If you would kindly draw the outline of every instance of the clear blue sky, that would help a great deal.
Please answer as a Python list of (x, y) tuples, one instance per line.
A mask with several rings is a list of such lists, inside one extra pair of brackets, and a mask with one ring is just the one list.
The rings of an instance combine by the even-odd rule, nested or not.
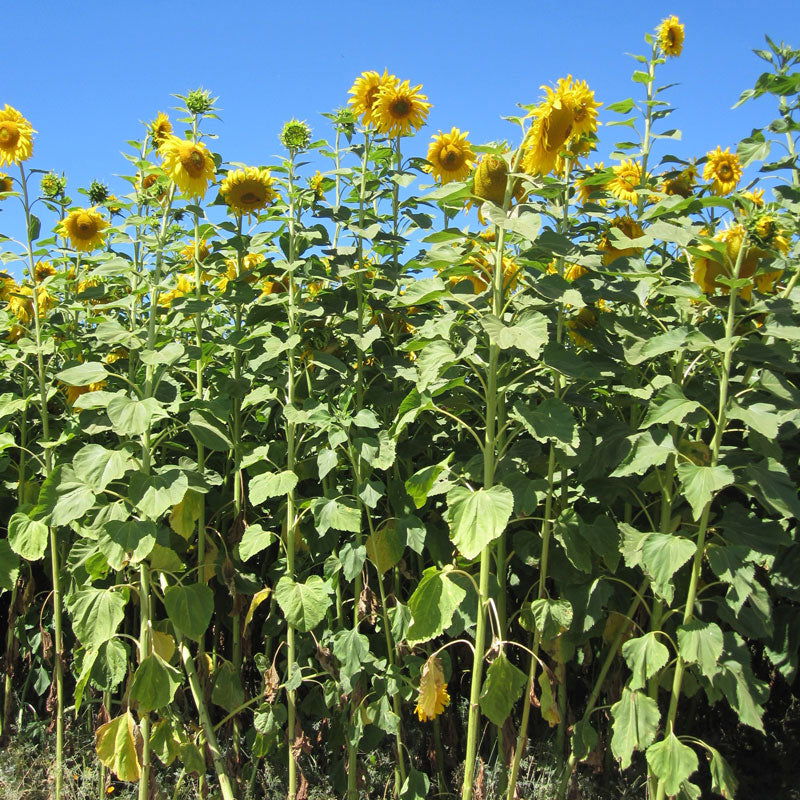
[[(540, 98), (540, 86), (569, 73), (589, 81), (598, 99), (607, 104), (641, 92), (642, 86), (629, 81), (634, 64), (624, 53), (645, 53), (643, 34), (674, 13), (686, 24), (685, 53), (662, 68), (661, 82), (679, 82), (669, 97), (679, 108), (669, 126), (683, 129), (684, 142), (663, 144), (678, 155), (699, 155), (718, 145), (729, 146), (774, 116), (769, 99), (731, 111), (740, 91), (750, 86), (763, 67), (750, 50), (763, 46), (763, 33), (800, 47), (800, 3), (795, 0), (661, 1), (482, 2), (443, 0), (297, 2), (144, 0), (140, 2), (14, 0), (4, 3), (0, 104), (8, 103), (24, 112), (38, 132), (32, 166), (67, 172), (73, 197), (95, 177), (110, 183), (112, 191), (126, 191), (114, 177), (129, 166), (120, 156), (126, 141), (141, 136), (139, 123), (176, 104), (170, 95), (203, 85), (220, 97), (222, 123), (214, 127), (220, 138), (216, 146), (227, 160), (266, 165), (279, 150), (276, 136), (283, 121), (293, 116), (308, 120), (319, 137), (330, 134), (321, 114), (345, 103), (353, 78), (365, 69), (384, 69), (422, 85), (433, 105), (427, 129), (404, 147), (409, 154), (424, 155), (431, 134), (454, 125), (470, 131), (474, 143), (513, 136), (513, 129), (499, 117), (516, 113), (516, 102), (532, 103)], [(13, 203), (3, 203), (0, 231), (20, 231)], [(608, 141), (619, 129), (600, 133)]]

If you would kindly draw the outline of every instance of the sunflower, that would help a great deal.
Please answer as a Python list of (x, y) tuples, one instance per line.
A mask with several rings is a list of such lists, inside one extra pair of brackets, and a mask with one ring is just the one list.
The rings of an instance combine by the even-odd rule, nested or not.
[(159, 305), (166, 307), (170, 307), (175, 300), (186, 296), (194, 291), (194, 276), (187, 273), (178, 274), (175, 287), (169, 291), (164, 293), (159, 296), (158, 301)]
[(473, 194), (482, 200), (491, 202), (497, 205), (502, 205), (504, 201), (508, 176), (508, 167), (504, 157), (492, 154), (484, 154), (481, 159), (475, 171), (473, 183)]
[(588, 274), (589, 270), (585, 267), (579, 264), (571, 263), (564, 264), (563, 278), (567, 281), (572, 282)]
[(666, 195), (677, 196), (688, 198), (693, 194), (694, 186), (697, 176), (697, 170), (693, 163), (688, 166), (679, 172), (666, 173), (662, 185), (662, 190)]
[[(472, 284), (474, 294), (480, 294), (488, 289), (492, 281), (496, 256), (494, 248), (487, 246), (480, 246), (478, 251), (469, 256), (464, 263), (472, 270), (466, 274), (457, 274), (449, 277), (449, 283), (454, 286), (462, 282), (468, 282)], [(518, 262), (514, 258), (504, 255), (502, 259), (503, 277), (503, 287), (508, 290), (515, 288), (518, 282), (519, 273), (521, 268)]]
[(57, 271), (55, 267), (49, 262), (36, 262), (34, 269), (34, 278), (37, 283), (42, 281), (51, 276), (55, 275)]
[(595, 344), (585, 336), (584, 333), (597, 325), (597, 316), (595, 310), (590, 306), (584, 306), (579, 310), (575, 316), (566, 321), (566, 329), (569, 336), (579, 349), (595, 349)]
[(170, 134), (159, 147), (159, 153), (162, 157), (164, 170), (181, 191), (191, 197), (200, 197), (205, 194), (209, 182), (214, 180), (215, 172), (215, 163), (211, 154), (203, 143), (184, 140)]
[(604, 162), (596, 162), (592, 167), (585, 172), (584, 177), (580, 179), (576, 182), (577, 192), (577, 196), (580, 203), (584, 204), (590, 201), (600, 205), (605, 205), (605, 180), (598, 182), (600, 175), (605, 172)]
[(661, 50), (667, 57), (676, 57), (681, 55), (685, 39), (685, 26), (680, 23), (677, 16), (670, 16), (662, 21), (657, 31), (658, 43)]
[(355, 81), (349, 92), (352, 96), (349, 100), (353, 112), (362, 117), (362, 124), (366, 126), (374, 122), (373, 111), (379, 93), (385, 86), (395, 86), (399, 80), (385, 70), (382, 76), (376, 71), (363, 72)]
[(417, 130), (425, 124), (431, 105), (427, 100), (427, 96), (420, 92), (421, 84), (411, 88), (409, 81), (405, 80), (401, 82), (384, 84), (380, 89), (371, 111), (371, 116), (378, 131), (391, 136), (409, 135), (413, 129)]
[(7, 164), (18, 164), (30, 158), (33, 151), (33, 139), (32, 134), (35, 132), (30, 123), (20, 112), (7, 104), (4, 109), (0, 111), (0, 166)]
[(429, 721), (441, 714), (450, 701), (440, 659), (436, 656), (431, 656), (425, 663), (421, 672), (417, 704), (415, 710), (420, 721)]
[(570, 74), (565, 78), (559, 79), (555, 88), (542, 86), (547, 97), (530, 113), (535, 119), (526, 138), (526, 147), (521, 166), (527, 173), (546, 175), (556, 169), (558, 158), (571, 137), (581, 138), (595, 132), (597, 128), (597, 109), (601, 104), (594, 101), (594, 94), (585, 81), (575, 81)]
[(431, 173), (438, 182), (443, 183), (454, 181), (463, 181), (469, 174), (474, 162), (475, 155), (467, 138), (468, 132), (462, 132), (454, 126), (448, 134), (440, 131), (438, 135), (434, 136), (428, 150), (427, 158), (428, 164), (423, 168), (426, 172)]
[(274, 183), (269, 171), (262, 168), (249, 167), (237, 170), (228, 173), (221, 185), (221, 193), (228, 206), (237, 214), (251, 214), (273, 203), (278, 196), (274, 188)]
[(718, 195), (726, 195), (732, 192), (736, 187), (743, 174), (743, 169), (737, 154), (731, 153), (729, 147), (724, 151), (718, 146), (714, 151), (709, 152), (703, 174), (703, 179), (712, 181), (711, 190)]
[[(181, 257), (186, 261), (193, 261), (195, 254), (195, 246), (193, 241), (185, 246), (180, 251)], [(198, 244), (198, 260), (201, 262), (205, 260), (210, 254), (210, 250), (208, 246), (207, 240), (203, 239)]]
[(17, 288), (17, 284), (14, 278), (8, 272), (0, 272), (0, 301), (6, 302)]
[(9, 176), (0, 172), (0, 193), (13, 191), (13, 179)]
[[(642, 248), (634, 247), (627, 247), (617, 248), (606, 232), (599, 241), (599, 248), (603, 253), (603, 264), (609, 265), (619, 258), (625, 258), (642, 253)], [(643, 236), (644, 231), (640, 223), (629, 216), (625, 215), (615, 218), (609, 226), (618, 230), (626, 237), (633, 240)]]
[(100, 391), (104, 389), (106, 385), (106, 381), (101, 381), (82, 386), (74, 386), (66, 384), (61, 384), (66, 394), (68, 404), (70, 408), (74, 408), (77, 401), (82, 395), (92, 392)]
[(224, 292), (231, 281), (240, 280), (244, 280), (249, 284), (253, 284), (258, 280), (258, 276), (252, 271), (266, 260), (264, 255), (260, 253), (248, 253), (242, 259), (242, 270), (240, 274), (237, 259), (227, 259), (225, 263), (226, 265), (226, 271), (217, 281), (216, 286), (220, 292)]
[(314, 195), (317, 199), (321, 199), (324, 195), (325, 189), (324, 185), (325, 181), (325, 176), (320, 171), (316, 171), (314, 175), (309, 178), (309, 188), (313, 191)]
[(68, 238), (73, 249), (80, 252), (89, 252), (103, 246), (105, 230), (110, 223), (94, 208), (88, 209), (75, 209), (59, 224), (58, 232)]
[(158, 148), (173, 134), (173, 127), (167, 114), (163, 112), (159, 112), (153, 121), (149, 123), (148, 132), (155, 147)]
[(755, 190), (742, 192), (741, 196), (748, 199), (756, 208), (763, 208), (765, 203), (764, 196), (764, 189), (753, 189)]
[(637, 189), (641, 182), (641, 167), (638, 162), (631, 160), (626, 160), (617, 166), (613, 167), (614, 178), (606, 184), (606, 190), (615, 197), (627, 203), (635, 204), (638, 198)]

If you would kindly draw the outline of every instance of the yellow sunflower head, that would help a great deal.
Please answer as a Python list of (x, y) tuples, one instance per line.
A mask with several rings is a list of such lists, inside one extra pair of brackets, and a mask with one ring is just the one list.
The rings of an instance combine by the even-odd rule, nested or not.
[(606, 184), (606, 191), (618, 199), (631, 204), (636, 204), (638, 197), (637, 190), (641, 182), (641, 167), (638, 162), (631, 160), (626, 160), (617, 166), (613, 167), (614, 178)]
[(4, 109), (0, 110), (0, 166), (7, 164), (18, 164), (30, 158), (33, 152), (33, 133), (35, 132), (30, 123), (20, 112), (7, 104)]
[(697, 170), (694, 164), (691, 164), (680, 171), (669, 173), (665, 176), (662, 185), (662, 189), (665, 194), (687, 198), (693, 194), (695, 184), (697, 177)]
[(170, 134), (163, 142), (159, 148), (159, 153), (163, 160), (163, 169), (180, 190), (190, 197), (202, 197), (206, 192), (209, 182), (214, 181), (215, 171), (215, 161), (204, 143), (187, 141)]
[(585, 332), (595, 327), (598, 321), (597, 315), (594, 308), (590, 306), (584, 306), (571, 318), (566, 321), (566, 329), (569, 336), (579, 349), (595, 349), (594, 343), (585, 336)]
[[(185, 261), (192, 261), (195, 256), (195, 246), (193, 241), (185, 246), (180, 250), (180, 254)], [(203, 239), (198, 244), (198, 260), (202, 262), (209, 256), (210, 252), (207, 240)]]
[(40, 261), (35, 264), (34, 271), (34, 278), (37, 283), (42, 281), (56, 274), (57, 270), (50, 262), (46, 262)]
[(583, 177), (576, 182), (577, 196), (580, 203), (584, 204), (590, 201), (601, 205), (605, 204), (605, 181), (597, 182), (601, 173), (605, 171), (604, 162), (596, 162), (591, 168), (586, 170)]
[(158, 112), (156, 118), (148, 124), (148, 132), (155, 147), (159, 148), (173, 132), (173, 126), (167, 114), (163, 112)]
[(273, 203), (278, 196), (270, 172), (266, 169), (254, 167), (243, 168), (228, 173), (221, 185), (221, 193), (226, 203), (238, 215), (254, 213)]
[[(626, 258), (640, 254), (643, 249), (635, 247), (617, 247), (613, 239), (606, 233), (600, 238), (599, 248), (603, 253), (603, 264), (609, 265), (619, 258)], [(626, 238), (634, 240), (644, 235), (644, 231), (639, 222), (627, 215), (614, 218), (609, 227), (619, 230)]]
[(748, 199), (756, 208), (763, 208), (765, 203), (764, 196), (764, 189), (753, 189), (755, 190), (742, 192), (741, 196)]
[(7, 299), (7, 311), (24, 325), (28, 324), (33, 318), (33, 310), (32, 291), (31, 286), (15, 284), (9, 288)]
[(427, 96), (420, 92), (421, 84), (411, 88), (409, 80), (400, 82), (388, 83), (381, 87), (372, 108), (371, 115), (376, 127), (379, 132), (392, 136), (410, 135), (412, 128), (415, 132), (425, 124), (431, 105), (427, 100)]
[(719, 147), (707, 154), (707, 161), (704, 168), (703, 178), (708, 181), (712, 181), (711, 189), (717, 195), (726, 195), (734, 191), (743, 174), (743, 170), (738, 155), (730, 152), (730, 147), (724, 151)]
[(779, 218), (774, 214), (767, 212), (763, 212), (754, 219), (751, 225), (752, 236), (757, 242), (764, 247), (776, 250), (785, 255), (789, 249), (789, 241), (787, 232), (782, 228)]
[(104, 240), (104, 232), (110, 223), (93, 207), (88, 209), (76, 209), (70, 212), (66, 218), (59, 224), (59, 233), (69, 239), (71, 247), (80, 252), (89, 252), (103, 246)]
[(681, 55), (685, 39), (685, 26), (681, 24), (677, 16), (670, 16), (662, 21), (657, 31), (658, 40), (658, 44), (663, 54), (669, 57), (676, 57)]
[(366, 126), (373, 122), (373, 110), (379, 93), (385, 86), (394, 85), (399, 81), (385, 69), (382, 75), (375, 71), (363, 72), (355, 81), (349, 92), (353, 96), (348, 99), (354, 113), (362, 118), (362, 124)]
[(9, 192), (13, 191), (13, 179), (9, 176), (0, 172), (0, 193)]
[(440, 659), (436, 656), (431, 656), (425, 663), (421, 672), (417, 703), (415, 710), (420, 721), (427, 721), (432, 720), (441, 714), (450, 701)]
[(314, 195), (317, 199), (321, 199), (324, 195), (325, 190), (324, 186), (325, 182), (325, 176), (320, 171), (316, 171), (314, 175), (309, 180), (309, 188), (313, 191)]
[(4, 302), (8, 301), (10, 297), (17, 288), (16, 280), (8, 273), (3, 271), (4, 272), (0, 272), (0, 301)]
[(425, 171), (431, 173), (438, 182), (443, 183), (454, 181), (462, 181), (467, 178), (475, 160), (475, 155), (467, 138), (468, 132), (462, 132), (457, 128), (453, 127), (449, 133), (440, 133), (434, 137), (429, 147), (427, 157), (428, 164), (424, 167)]
[(502, 205), (504, 201), (508, 177), (508, 165), (503, 157), (495, 154), (484, 154), (481, 159), (475, 171), (473, 183), (473, 194), (482, 200), (491, 202), (497, 205)]

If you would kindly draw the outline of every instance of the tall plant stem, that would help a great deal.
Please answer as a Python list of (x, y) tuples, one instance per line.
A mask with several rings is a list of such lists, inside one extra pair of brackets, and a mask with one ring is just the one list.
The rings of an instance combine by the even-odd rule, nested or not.
[[(288, 334), (291, 339), (297, 331), (296, 282), (294, 277), (296, 250), (296, 206), (294, 192), (295, 153), (291, 151), (289, 160), (288, 179), (289, 212), (288, 221), (289, 242), (288, 291)], [(288, 779), (288, 799), (294, 800), (298, 786), (298, 766), (293, 743), (297, 723), (296, 690), (287, 688)], [(296, 569), (296, 501), (295, 492), (292, 488), (287, 495), (285, 527), (286, 533), (286, 576), (293, 580)], [(296, 360), (295, 348), (293, 344), (287, 352), (287, 389), (285, 407), (292, 408), (295, 402), (296, 378), (295, 372)], [(293, 414), (288, 416), (286, 427), (287, 447), (287, 470), (293, 472), (295, 468), (296, 431)], [(295, 670), (296, 652), (295, 628), (287, 624), (287, 682), (291, 685)]]
[[(727, 408), (731, 368), (735, 347), (733, 336), (736, 319), (736, 307), (739, 291), (738, 287), (732, 286), (730, 292), (724, 339), (726, 344), (721, 371), (718, 407), (714, 434), (711, 446), (710, 466), (715, 468), (718, 464), (722, 439), (727, 422)], [(713, 501), (713, 497), (706, 502), (701, 514), (697, 534), (697, 540), (682, 621), (684, 626), (693, 621), (710, 514)], [(685, 670), (685, 662), (679, 651), (676, 658), (666, 724), (667, 734), (673, 734)], [(733, 274), (736, 279), (740, 277), (741, 266), (749, 243), (746, 235), (740, 246)], [(663, 780), (659, 780), (656, 793), (656, 800), (664, 800), (666, 788)]]
[[(56, 740), (54, 794), (55, 800), (61, 800), (63, 789), (63, 750), (64, 716), (62, 606), (59, 551), (55, 527), (48, 526), (53, 598), (54, 646), (54, 681), (56, 688)], [(43, 441), (49, 443), (51, 438), (49, 414), (47, 404), (48, 397), (46, 373), (43, 354), (40, 312), (33, 251), (33, 222), (24, 166), (20, 163), (20, 176), (27, 233), (27, 247), (28, 267), (33, 288), (32, 300), (38, 384)], [(48, 446), (44, 453), (45, 476), (49, 478), (53, 469), (53, 449)]]

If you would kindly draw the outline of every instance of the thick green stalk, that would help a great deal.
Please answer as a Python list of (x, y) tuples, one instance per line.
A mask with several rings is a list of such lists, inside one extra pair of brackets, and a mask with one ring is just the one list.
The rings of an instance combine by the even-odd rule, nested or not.
[[(56, 687), (56, 739), (54, 796), (55, 800), (61, 800), (63, 788), (63, 744), (64, 720), (63, 651), (62, 620), (62, 598), (60, 582), (59, 551), (55, 528), (49, 527), (49, 543), (53, 589), (54, 637), (54, 680)], [(44, 442), (50, 443), (50, 422), (47, 404), (48, 394), (42, 344), (42, 336), (38, 290), (35, 274), (32, 234), (32, 217), (24, 166), (20, 163), (20, 179), (26, 223), (28, 264), (32, 286), (32, 301), (37, 367), (37, 375), (42, 425), (42, 435)], [(44, 455), (45, 476), (49, 477), (53, 471), (52, 448), (47, 446)]]
[[(733, 340), (736, 318), (736, 307), (739, 291), (738, 287), (731, 287), (725, 329), (725, 350), (720, 381), (718, 410), (715, 422), (715, 430), (711, 446), (710, 466), (715, 467), (718, 463), (722, 439), (727, 422), (727, 408), (731, 368), (735, 346)], [(699, 585), (709, 519), (713, 501), (713, 497), (705, 504), (700, 518), (695, 551), (682, 621), (683, 626), (689, 624), (694, 618), (696, 597)], [(676, 656), (670, 700), (667, 716), (666, 729), (667, 733), (673, 733), (685, 670), (685, 662), (679, 651)], [(749, 242), (746, 235), (741, 243), (733, 273), (735, 278), (739, 278), (741, 267)], [(663, 780), (659, 780), (656, 793), (656, 800), (664, 800), (666, 790)]]
[[(151, 645), (151, 628), (152, 624), (151, 611), (152, 607), (150, 581), (150, 568), (144, 561), (139, 567), (140, 591), (140, 618), (139, 657), (140, 663), (150, 655)], [(142, 743), (141, 766), (141, 775), (138, 788), (138, 794), (139, 800), (146, 800), (150, 799), (151, 747), (150, 742), (151, 722), (149, 713), (142, 713), (140, 717), (140, 730)]]

